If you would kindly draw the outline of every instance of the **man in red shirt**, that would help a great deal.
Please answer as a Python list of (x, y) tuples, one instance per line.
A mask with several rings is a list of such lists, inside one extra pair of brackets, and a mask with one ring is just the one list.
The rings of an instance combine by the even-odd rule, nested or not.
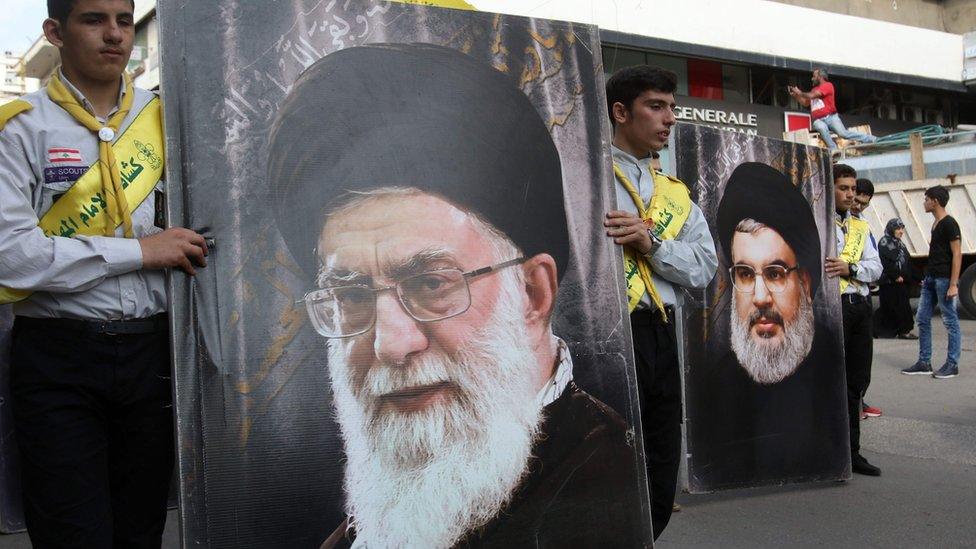
[(810, 107), (813, 126), (820, 134), (830, 150), (835, 151), (837, 147), (830, 134), (831, 129), (839, 136), (843, 138), (860, 142), (871, 143), (877, 141), (876, 137), (847, 130), (836, 111), (834, 85), (828, 81), (828, 72), (822, 68), (813, 70), (812, 81), (815, 87), (809, 92), (803, 92), (795, 86), (789, 86), (789, 93), (802, 105)]

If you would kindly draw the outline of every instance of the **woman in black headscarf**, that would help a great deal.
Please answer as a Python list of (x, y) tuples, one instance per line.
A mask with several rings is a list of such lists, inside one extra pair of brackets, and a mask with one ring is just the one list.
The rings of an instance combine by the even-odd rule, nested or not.
[(895, 337), (901, 339), (918, 339), (911, 331), (914, 325), (914, 320), (909, 301), (909, 285), (913, 278), (908, 249), (902, 241), (904, 234), (904, 225), (899, 218), (893, 218), (886, 223), (885, 236), (879, 241), (879, 253), (883, 268), (883, 272), (878, 282), (880, 306), (876, 320), (876, 333), (878, 337)]

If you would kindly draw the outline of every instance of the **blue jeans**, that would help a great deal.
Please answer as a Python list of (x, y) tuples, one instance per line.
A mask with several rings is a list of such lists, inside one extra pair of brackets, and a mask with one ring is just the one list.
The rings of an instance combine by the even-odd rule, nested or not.
[(948, 346), (947, 363), (958, 365), (961, 349), (961, 335), (958, 314), (958, 296), (951, 299), (946, 298), (949, 282), (949, 278), (936, 278), (927, 275), (923, 281), (916, 319), (919, 330), (919, 361), (931, 364), (932, 349), (931, 320), (935, 303), (937, 302), (941, 313), (943, 323), (948, 333)]
[(839, 137), (860, 142), (871, 143), (878, 141), (876, 137), (860, 133), (847, 130), (838, 114), (834, 113), (813, 121), (813, 127), (818, 131), (830, 150), (835, 150), (837, 147), (830, 134), (830, 130), (833, 130)]

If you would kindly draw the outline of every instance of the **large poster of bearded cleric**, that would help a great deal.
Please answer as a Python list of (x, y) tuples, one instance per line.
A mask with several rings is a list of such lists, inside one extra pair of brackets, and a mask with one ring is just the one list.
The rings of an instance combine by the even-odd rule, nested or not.
[(677, 177), (691, 185), (718, 246), (720, 262), (716, 277), (705, 292), (705, 301), (686, 307), (685, 354), (686, 427), (688, 488), (695, 493), (720, 489), (850, 478), (850, 460), (839, 290), (836, 279), (828, 279), (823, 272), (824, 257), (835, 256), (831, 167), (828, 155), (820, 149), (772, 139), (682, 123), (673, 134)]
[(173, 314), (183, 541), (190, 547), (647, 547), (652, 543), (631, 346), (625, 320), (620, 253), (604, 235), (602, 216), (613, 207), (607, 146), (609, 136), (597, 29), (588, 26), (390, 2), (349, 1), (235, 2), (160, 2), (170, 220), (205, 233), (214, 243), (208, 266), (191, 279), (174, 275)]

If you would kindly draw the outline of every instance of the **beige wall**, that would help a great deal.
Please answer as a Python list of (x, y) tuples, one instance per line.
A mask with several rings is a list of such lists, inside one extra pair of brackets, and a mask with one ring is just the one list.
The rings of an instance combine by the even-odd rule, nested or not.
[(781, 3), (901, 24), (960, 34), (976, 29), (976, 3), (971, 0), (772, 0)]
[[(963, 70), (963, 35), (933, 29), (898, 24), (766, 0), (571, 0), (528, 2), (524, 0), (467, 0), (479, 10), (484, 11), (594, 24), (604, 30), (677, 42), (809, 61), (818, 64), (835, 65), (960, 83)], [(804, 35), (797, 36), (796, 25), (804, 25)], [(875, 4), (894, 0), (872, 0)], [(909, 0), (896, 0), (901, 4)]]
[(945, 19), (946, 31), (955, 33), (962, 34), (967, 32), (976, 31), (976, 3), (971, 0), (947, 0), (944, 2), (945, 8)]

